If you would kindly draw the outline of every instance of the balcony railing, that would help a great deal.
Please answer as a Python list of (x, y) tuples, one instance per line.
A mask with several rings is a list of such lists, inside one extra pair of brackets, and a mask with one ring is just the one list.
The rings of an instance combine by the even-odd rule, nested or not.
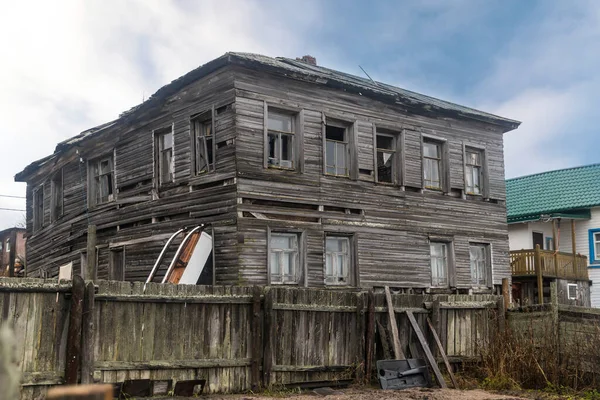
[(574, 255), (570, 253), (547, 250), (542, 250), (538, 248), (536, 249), (513, 251), (510, 252), (510, 261), (512, 276), (518, 276), (537, 275), (539, 270), (540, 274), (545, 277), (550, 277), (568, 279), (588, 280), (587, 257), (578, 254)]

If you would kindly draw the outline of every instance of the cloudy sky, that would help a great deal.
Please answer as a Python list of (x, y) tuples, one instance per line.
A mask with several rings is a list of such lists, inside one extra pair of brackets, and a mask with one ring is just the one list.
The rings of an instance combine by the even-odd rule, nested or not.
[[(0, 4), (0, 134), (3, 152), (0, 158), (0, 208), (24, 209), (24, 200), (2, 196), (24, 196), (25, 186), (13, 182), (14, 174), (33, 161), (52, 153), (56, 143), (95, 125), (114, 119), (119, 113), (141, 102), (163, 85), (194, 68), (229, 51), (255, 52), (271, 56), (295, 57), (311, 53), (319, 64), (361, 76), (360, 64), (374, 79), (523, 121), (521, 128), (505, 135), (505, 156), (507, 177), (600, 161), (600, 136), (597, 131), (600, 100), (600, 1), (443, 0), (387, 1), (305, 0), (285, 1), (219, 0), (215, 1), (153, 0), (20, 1)], [(25, 220), (22, 212), (0, 210), (0, 230)]]

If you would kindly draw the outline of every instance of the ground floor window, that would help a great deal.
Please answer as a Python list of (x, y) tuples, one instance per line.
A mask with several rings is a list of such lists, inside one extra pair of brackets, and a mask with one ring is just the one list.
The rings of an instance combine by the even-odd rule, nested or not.
[(270, 234), (269, 253), (270, 284), (295, 284), (299, 282), (300, 277), (299, 246), (299, 234), (295, 233), (289, 233), (273, 232)]
[(449, 285), (448, 273), (449, 257), (449, 243), (445, 242), (430, 242), (430, 252), (431, 274), (432, 287), (448, 287)]
[(351, 238), (347, 236), (326, 236), (325, 251), (325, 283), (329, 285), (350, 285), (350, 272), (352, 259), (351, 254)]
[(469, 247), (470, 255), (471, 282), (473, 286), (484, 287), (489, 286), (489, 278), (491, 274), (491, 268), (489, 244), (471, 243)]

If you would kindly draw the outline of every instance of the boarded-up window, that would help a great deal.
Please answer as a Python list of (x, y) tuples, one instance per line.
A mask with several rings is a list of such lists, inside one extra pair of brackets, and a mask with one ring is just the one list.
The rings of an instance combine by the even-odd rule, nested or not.
[(215, 169), (215, 149), (214, 126), (212, 116), (212, 112), (207, 112), (192, 119), (192, 125), (194, 133), (194, 152), (195, 174), (201, 174), (216, 170)]
[(489, 284), (491, 273), (491, 264), (489, 246), (488, 244), (476, 244), (472, 243), (469, 247), (470, 255), (471, 282), (474, 287), (487, 287)]
[(60, 218), (63, 214), (63, 201), (64, 197), (63, 192), (63, 171), (62, 169), (54, 175), (51, 181), (51, 218), (53, 222)]
[(301, 275), (299, 256), (299, 235), (295, 233), (283, 233), (273, 232), (270, 234), (269, 253), (270, 284), (294, 284), (298, 283)]
[(267, 141), (268, 145), (267, 152), (268, 165), (273, 167), (288, 168), (292, 169), (296, 167), (295, 134), (295, 118), (294, 114), (288, 112), (284, 112), (268, 108), (267, 117)]
[(108, 202), (114, 200), (114, 183), (113, 158), (111, 154), (107, 156), (90, 161), (90, 191), (89, 195), (91, 206)]
[(430, 255), (432, 283), (432, 287), (449, 287), (449, 278), (448, 280), (449, 272), (449, 243), (441, 242), (430, 242)]
[(33, 195), (33, 230), (35, 231), (40, 229), (43, 227), (44, 215), (44, 196), (43, 185), (34, 190)]
[(155, 144), (156, 154), (155, 158), (156, 168), (156, 176), (159, 186), (168, 183), (173, 182), (173, 173), (174, 169), (173, 160), (173, 150), (174, 144), (172, 127), (155, 131)]
[(350, 285), (352, 259), (351, 250), (351, 242), (350, 237), (344, 236), (327, 236), (325, 246), (325, 283), (329, 285)]

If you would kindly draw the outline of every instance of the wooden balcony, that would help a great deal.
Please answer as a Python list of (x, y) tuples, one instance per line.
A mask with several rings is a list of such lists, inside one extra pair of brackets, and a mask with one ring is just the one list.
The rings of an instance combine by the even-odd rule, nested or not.
[(556, 252), (549, 250), (542, 250), (536, 247), (536, 249), (513, 251), (510, 252), (510, 263), (512, 276), (534, 276), (538, 275), (542, 277), (581, 280), (589, 280), (587, 257), (577, 254), (562, 252)]

